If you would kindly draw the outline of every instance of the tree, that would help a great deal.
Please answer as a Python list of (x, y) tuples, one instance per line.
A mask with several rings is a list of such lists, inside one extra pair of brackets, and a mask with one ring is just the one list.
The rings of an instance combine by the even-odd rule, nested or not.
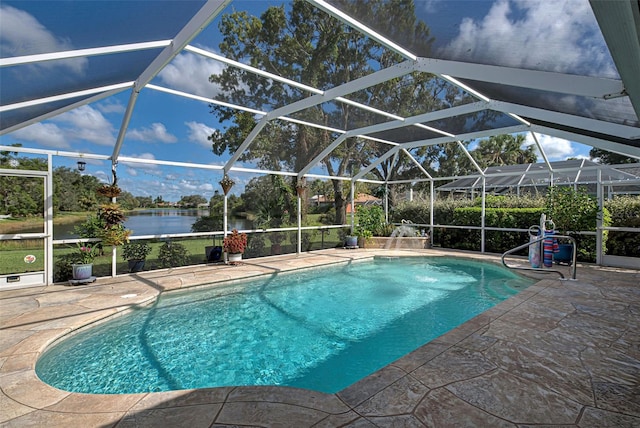
[(191, 195), (187, 196), (181, 196), (180, 202), (179, 200), (177, 204), (185, 208), (195, 208), (199, 205), (202, 204), (206, 204), (207, 202), (206, 198), (200, 195)]
[(153, 202), (152, 197), (148, 196), (136, 196), (137, 203), (138, 207), (143, 208), (150, 208), (154, 206)]
[(626, 164), (640, 162), (638, 159), (630, 157), (615, 153), (602, 149), (597, 148), (593, 147), (589, 153), (590, 159), (603, 164), (613, 165), (622, 164)]
[[(248, 63), (255, 67), (322, 89), (328, 89), (369, 74), (379, 68), (384, 68), (403, 61), (399, 55), (391, 52), (306, 2), (295, 0), (287, 12), (284, 6), (268, 8), (260, 18), (250, 16), (245, 12), (236, 12), (222, 16), (220, 28), (224, 38), (219, 47), (222, 54), (229, 58)], [(239, 161), (254, 161), (264, 169), (300, 171), (338, 136), (332, 131), (296, 125), (274, 119), (261, 132), (241, 156)], [(425, 73), (413, 73), (349, 95), (349, 99), (406, 116), (465, 102), (465, 96), (445, 82)], [(285, 86), (238, 68), (228, 67), (219, 75), (212, 75), (209, 80), (222, 88), (220, 100), (268, 112), (309, 95), (300, 89)], [(427, 53), (433, 40), (426, 25), (416, 19), (413, 1), (408, 0), (344, 2), (342, 6), (355, 15), (384, 16), (382, 32), (394, 35), (408, 32), (413, 35), (411, 49)], [(344, 176), (356, 172), (389, 149), (388, 145), (350, 137), (328, 156), (321, 160), (322, 167), (332, 176)], [(224, 127), (210, 135), (213, 152), (218, 155), (236, 150), (256, 125), (255, 114), (212, 104), (212, 111)], [(380, 117), (345, 103), (329, 102), (293, 114), (295, 118), (336, 128), (352, 129), (378, 122)], [(342, 180), (332, 180), (337, 223), (344, 224), (346, 199)], [(392, 169), (391, 158), (371, 173), (375, 177), (389, 177)], [(419, 128), (412, 127), (401, 130), (403, 136), (421, 135)]]
[(523, 134), (512, 135), (507, 134), (503, 135), (493, 136), (480, 142), (476, 149), (471, 153), (481, 167), (501, 166), (506, 165), (533, 163), (537, 162), (537, 156), (533, 144), (522, 148), (525, 142), (525, 138)]

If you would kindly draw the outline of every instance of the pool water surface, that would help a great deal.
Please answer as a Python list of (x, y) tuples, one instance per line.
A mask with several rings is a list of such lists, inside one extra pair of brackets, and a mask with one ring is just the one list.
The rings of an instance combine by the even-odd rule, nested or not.
[(332, 393), (342, 389), (450, 330), (527, 287), (534, 282), (497, 265), (448, 257), (409, 257), (405, 258), (377, 258), (371, 261), (329, 266), (264, 277), (246, 282), (162, 295), (154, 305), (138, 309), (62, 340), (47, 350), (37, 362), (36, 372), (43, 381), (63, 390), (86, 393), (130, 393), (241, 385), (285, 385)]

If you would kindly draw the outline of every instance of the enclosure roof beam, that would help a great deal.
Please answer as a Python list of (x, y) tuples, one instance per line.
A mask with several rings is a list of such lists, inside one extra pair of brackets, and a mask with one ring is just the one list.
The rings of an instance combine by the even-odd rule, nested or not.
[(409, 149), (426, 146), (454, 142), (457, 140), (464, 140), (521, 132), (528, 128), (524, 125), (517, 125), (508, 127), (487, 130), (458, 135), (454, 137), (441, 137), (424, 140), (422, 140), (401, 144), (392, 148), (379, 158), (361, 171), (353, 177), (353, 181), (357, 181), (370, 171), (396, 152), (401, 149)]
[(298, 111), (306, 109), (341, 96), (361, 90), (387, 80), (402, 76), (413, 71), (413, 63), (409, 61), (404, 62), (381, 70), (330, 89), (321, 94), (314, 95), (274, 110), (268, 113), (261, 120), (251, 132), (232, 156), (225, 166), (225, 172), (228, 172), (230, 168), (241, 155), (251, 144), (258, 134), (269, 120), (289, 115)]
[(10, 133), (28, 126), (56, 116), (63, 113), (74, 109), (81, 106), (95, 102), (124, 91), (131, 87), (134, 82), (129, 82), (128, 84), (120, 86), (110, 90), (105, 90), (105, 87), (100, 88), (105, 92), (101, 92), (91, 97), (83, 99), (77, 102), (52, 111), (23, 122), (21, 122), (13, 126), (0, 130), (0, 136)]
[(536, 132), (530, 131), (531, 134), (540, 153), (542, 157), (550, 172), (553, 172), (553, 169), (544, 149), (540, 143), (535, 133)]
[(310, 92), (314, 94), (323, 94), (324, 91), (283, 77), (242, 63), (208, 51), (207, 50), (187, 45), (184, 50), (203, 56), (210, 58), (223, 63), (249, 72), (264, 77)]
[(544, 134), (566, 139), (572, 141), (577, 141), (587, 145), (609, 151), (640, 160), (640, 147), (636, 147), (607, 140), (575, 133), (550, 127), (533, 124), (530, 130)]
[[(238, 105), (212, 99), (172, 89), (167, 88), (152, 84), (147, 84), (144, 89), (151, 89), (199, 101), (206, 102), (206, 103), (219, 105), (238, 110), (248, 112), (255, 115), (266, 116), (267, 112), (262, 111)], [(337, 133), (345, 133), (346, 131), (296, 119), (285, 116), (279, 116), (277, 119), (315, 128), (322, 129)]]
[(506, 113), (512, 113), (526, 117), (543, 121), (585, 130), (601, 134), (610, 135), (631, 140), (640, 138), (640, 129), (637, 127), (623, 125), (574, 115), (511, 103), (500, 101), (491, 101), (489, 109)]
[(174, 38), (171, 44), (165, 47), (162, 51), (147, 67), (140, 75), (134, 84), (132, 91), (120, 128), (112, 154), (112, 160), (114, 167), (122, 146), (127, 129), (129, 125), (132, 113), (140, 91), (145, 86), (172, 60), (183, 50), (186, 45), (208, 26), (208, 25), (232, 0), (209, 0), (204, 5), (177, 34)]
[(286, 115), (312, 107), (317, 105), (367, 88), (386, 81), (411, 73), (414, 69), (412, 61), (406, 61), (383, 69), (327, 90), (322, 94), (314, 95), (274, 110), (269, 113), (271, 118)]
[(469, 159), (473, 166), (477, 169), (480, 174), (484, 177), (484, 172), (470, 153), (460, 140), (455, 141), (457, 142), (458, 146), (462, 149), (465, 156)]
[(359, 181), (368, 173), (390, 157), (397, 153), (401, 148), (401, 146), (395, 146), (389, 150), (369, 165), (357, 173), (352, 179), (353, 182)]
[(393, 158), (390, 164), (390, 167), (387, 175), (384, 180), (384, 184), (388, 184), (389, 178), (393, 169), (393, 165), (397, 162), (398, 158), (399, 151), (396, 151), (393, 156)]
[(438, 75), (448, 75), (456, 78), (473, 80), (512, 86), (535, 89), (595, 98), (605, 98), (622, 94), (625, 90), (621, 80), (567, 74), (490, 65), (445, 60), (420, 57), (417, 61), (417, 70)]
[(636, 0), (602, 1), (590, 0), (590, 4), (618, 71), (625, 85), (625, 91), (629, 96), (637, 117), (640, 118), (640, 69), (640, 3)]
[[(226, 64), (275, 81), (319, 95), (323, 95), (324, 91), (292, 80), (239, 62), (205, 50), (188, 45), (184, 50), (222, 62)], [(401, 119), (401, 117), (385, 111), (371, 107), (367, 105), (341, 97), (336, 97), (335, 100), (365, 110), (372, 112), (379, 115), (394, 119)]]
[(455, 138), (449, 137), (440, 137), (429, 139), (415, 141), (401, 144), (401, 148), (412, 149), (418, 147), (429, 146), (451, 142), (458, 140), (470, 140), (474, 139), (521, 132), (528, 130), (528, 128), (524, 125), (514, 125), (514, 126), (476, 131), (468, 133), (456, 135)]
[(57, 60), (63, 60), (76, 58), (128, 52), (141, 50), (154, 49), (168, 46), (172, 40), (161, 40), (159, 41), (147, 42), (108, 46), (104, 47), (81, 49), (30, 55), (5, 58), (0, 58), (0, 67), (13, 66)]
[[(22, 108), (64, 100), (74, 98), (103, 93), (104, 92), (121, 91), (131, 87), (134, 82), (124, 82), (122, 83), (87, 89), (79, 91), (66, 93), (58, 95), (21, 102), (2, 106), (0, 106), (0, 112), (4, 112)], [(86, 104), (86, 99), (83, 104)]]
[(386, 47), (408, 59), (412, 60), (416, 60), (417, 56), (404, 48), (378, 33), (337, 8), (329, 4), (323, 0), (306, 0), (311, 4), (348, 25), (356, 29), (368, 37), (376, 41)]
[[(477, 112), (488, 108), (488, 104), (484, 102), (476, 102), (474, 103), (466, 104), (449, 108), (429, 112), (395, 121), (386, 122), (355, 129), (348, 131), (352, 135), (362, 135), (400, 128), (406, 126), (453, 117)], [(429, 127), (427, 127), (430, 131), (439, 133), (449, 137), (455, 137), (455, 135)]]
[(240, 157), (244, 152), (252, 143), (264, 127), (266, 126), (269, 121), (269, 115), (266, 115), (260, 120), (241, 144), (226, 163), (223, 170), (225, 175), (228, 173), (233, 165)]
[(80, 158), (102, 160), (108, 160), (111, 158), (107, 155), (89, 154), (88, 153), (76, 152), (63, 151), (47, 149), (40, 149), (20, 147), (8, 146), (0, 145), (0, 151), (5, 151), (45, 155), (59, 156), (63, 157)]
[(160, 86), (153, 84), (147, 84), (144, 89), (151, 89), (163, 92), (182, 97), (204, 102), (207, 103), (214, 104), (238, 110), (243, 111), (256, 115), (261, 115), (263, 116), (267, 114), (266, 112), (250, 108), (213, 99), (197, 95)]
[(327, 147), (303, 168), (299, 171), (298, 175), (298, 179), (302, 178), (311, 168), (321, 161), (327, 156), (339, 145), (349, 137), (349, 132), (348, 132), (341, 135), (337, 138)]
[(428, 172), (415, 158), (409, 151), (403, 148), (402, 150), (410, 159), (421, 171), (424, 174), (431, 180), (433, 178)]
[[(405, 119), (382, 123), (361, 128), (350, 130), (334, 141), (317, 156), (304, 167), (299, 173), (299, 177), (301, 177), (328, 155), (344, 141), (350, 137), (365, 135), (371, 133), (394, 129), (406, 126), (440, 119), (454, 116), (466, 114), (486, 109), (487, 104), (482, 102), (467, 104), (446, 109), (425, 113)], [(441, 132), (448, 136), (455, 137), (455, 135)], [(428, 128), (434, 132), (438, 131), (432, 128)]]

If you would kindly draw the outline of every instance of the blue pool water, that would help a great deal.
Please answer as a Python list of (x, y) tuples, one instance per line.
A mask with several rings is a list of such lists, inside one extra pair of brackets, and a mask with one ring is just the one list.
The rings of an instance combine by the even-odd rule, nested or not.
[(421, 258), (382, 259), (276, 275), (246, 283), (164, 295), (153, 305), (101, 324), (63, 340), (48, 350), (37, 363), (36, 372), (43, 381), (63, 390), (87, 393), (134, 393), (238, 385), (287, 385), (332, 393), (340, 390), (448, 331), (525, 288), (533, 282), (498, 266), (463, 259)]

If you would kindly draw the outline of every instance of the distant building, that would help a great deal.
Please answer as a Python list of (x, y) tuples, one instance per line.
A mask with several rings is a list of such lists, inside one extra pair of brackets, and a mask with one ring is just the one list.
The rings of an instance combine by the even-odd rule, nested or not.
[[(378, 205), (382, 205), (382, 200), (372, 195), (361, 193), (360, 192), (354, 200), (354, 204), (356, 208), (359, 206)], [(352, 204), (348, 203), (346, 209), (346, 213), (349, 214), (351, 213), (351, 205)]]
[(314, 195), (308, 199), (309, 204), (311, 205), (318, 206), (329, 205), (333, 204), (334, 200), (330, 199), (325, 195)]

